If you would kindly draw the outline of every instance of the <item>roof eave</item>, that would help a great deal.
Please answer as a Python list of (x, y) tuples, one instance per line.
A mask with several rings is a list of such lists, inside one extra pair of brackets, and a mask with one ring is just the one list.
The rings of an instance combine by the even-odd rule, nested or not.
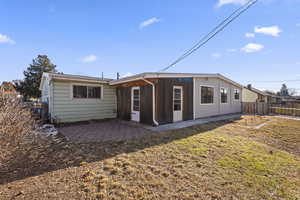
[(45, 78), (49, 76), (48, 74), (49, 73), (43, 72), (41, 80), (39, 87), (40, 92), (43, 88), (43, 86), (45, 79)]
[(86, 78), (76, 77), (67, 77), (57, 76), (54, 74), (48, 74), (50, 75), (50, 79), (53, 80), (57, 80), (72, 81), (85, 82), (94, 83), (98, 83), (107, 84), (111, 81), (109, 80), (99, 80)]
[(144, 73), (140, 74), (132, 76), (118, 80), (110, 81), (110, 85), (116, 85), (134, 81), (143, 79), (152, 78), (201, 78), (205, 77), (212, 78), (219, 78), (228, 82), (240, 88), (243, 88), (243, 86), (231, 80), (220, 74), (202, 74), (184, 73), (180, 74), (180, 73)]

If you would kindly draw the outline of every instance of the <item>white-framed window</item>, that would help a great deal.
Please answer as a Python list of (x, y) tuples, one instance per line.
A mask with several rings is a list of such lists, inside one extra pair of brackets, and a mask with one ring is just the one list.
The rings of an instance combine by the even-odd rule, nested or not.
[(202, 104), (213, 104), (214, 102), (214, 88), (209, 86), (200, 86), (201, 103)]
[(240, 100), (240, 90), (238, 89), (234, 89), (234, 100)]
[(134, 88), (133, 87), (132, 94), (132, 110), (135, 111), (140, 111), (140, 88), (138, 87)]
[(221, 98), (221, 103), (228, 103), (228, 92), (226, 88), (220, 88)]
[(90, 86), (78, 85), (74, 85), (72, 86), (73, 94), (73, 98), (76, 99), (102, 99), (102, 92), (103, 88), (100, 86)]
[(180, 86), (174, 86), (173, 91), (173, 110), (176, 111), (181, 111), (182, 109), (182, 87)]

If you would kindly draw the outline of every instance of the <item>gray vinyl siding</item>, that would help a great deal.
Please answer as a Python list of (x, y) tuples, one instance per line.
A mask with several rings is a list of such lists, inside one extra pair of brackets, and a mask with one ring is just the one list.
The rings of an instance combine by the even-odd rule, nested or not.
[[(53, 83), (53, 111), (52, 115), (59, 123), (66, 122), (87, 121), (85, 120), (99, 119), (116, 118), (116, 113), (117, 109), (115, 88), (106, 84), (94, 84), (79, 82), (75, 82), (59, 81), (55, 80)], [(103, 95), (102, 99), (73, 99), (72, 90), (72, 85), (81, 85), (102, 86), (103, 91)]]
[[(241, 106), (242, 92), (241, 88), (235, 86), (228, 82), (223, 81), (222, 79), (216, 78), (194, 78), (194, 90), (195, 100), (194, 104), (195, 108), (194, 107), (195, 113), (195, 118), (201, 118), (205, 117), (235, 113), (241, 112)], [(214, 89), (214, 103), (212, 104), (201, 104), (201, 86), (206, 86), (213, 87)], [(223, 88), (222, 87), (227, 89), (228, 98), (228, 102), (226, 103), (221, 103), (221, 99), (220, 88)], [(238, 100), (234, 100), (234, 89), (238, 89), (240, 93), (240, 99)]]

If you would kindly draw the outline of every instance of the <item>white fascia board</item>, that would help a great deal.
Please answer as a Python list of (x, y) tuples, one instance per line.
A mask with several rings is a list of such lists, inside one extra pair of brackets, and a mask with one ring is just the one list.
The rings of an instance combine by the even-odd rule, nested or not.
[(49, 74), (44, 72), (42, 75), (41, 81), (39, 87), (40, 92), (43, 88), (43, 85), (45, 81), (45, 79), (49, 77)]
[(106, 84), (110, 83), (107, 81), (95, 80), (87, 79), (79, 78), (75, 78), (59, 77), (51, 76), (51, 80), (63, 80), (72, 81), (83, 82), (98, 83), (102, 84)]
[(187, 73), (144, 73), (136, 75), (129, 77), (124, 78), (122, 79), (110, 81), (110, 85), (115, 85), (129, 82), (143, 79), (158, 78), (219, 78), (236, 86), (240, 88), (243, 88), (243, 86), (231, 80), (220, 74), (205, 74)]
[(135, 76), (126, 77), (122, 79), (110, 81), (110, 85), (113, 85), (125, 83), (129, 82), (143, 79), (158, 78), (185, 78), (204, 77), (218, 77), (218, 74), (201, 74), (183, 73), (141, 73), (143, 74), (133, 75)]

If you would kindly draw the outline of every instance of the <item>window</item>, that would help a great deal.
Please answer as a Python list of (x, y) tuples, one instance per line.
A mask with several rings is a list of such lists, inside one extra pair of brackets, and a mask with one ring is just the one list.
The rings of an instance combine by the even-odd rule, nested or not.
[(88, 89), (88, 98), (94, 98), (101, 99), (101, 87), (87, 87)]
[(177, 87), (174, 87), (173, 92), (174, 92), (173, 97), (173, 107), (174, 111), (181, 111), (181, 107), (182, 95), (182, 89)]
[(234, 100), (239, 100), (240, 98), (239, 90), (238, 89), (234, 89)]
[(87, 87), (85, 86), (75, 86), (74, 84), (73, 89), (73, 98), (87, 98)]
[(74, 85), (73, 88), (73, 98), (84, 98), (97, 99), (101, 99), (101, 87), (89, 86), (82, 86)]
[(221, 103), (227, 103), (228, 102), (227, 93), (227, 89), (223, 88), (220, 89), (221, 95)]
[(133, 111), (140, 111), (140, 90), (138, 89), (134, 89), (133, 92)]
[(214, 102), (214, 89), (213, 87), (201, 86), (201, 104), (213, 104)]

